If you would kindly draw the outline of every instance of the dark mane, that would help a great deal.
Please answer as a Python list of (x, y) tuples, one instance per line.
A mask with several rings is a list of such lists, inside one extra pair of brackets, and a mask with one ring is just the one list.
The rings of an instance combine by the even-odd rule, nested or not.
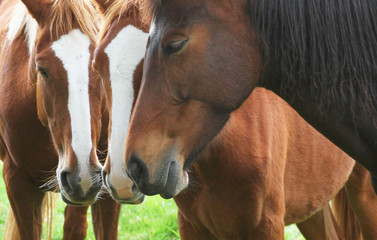
[[(281, 81), (281, 94), (296, 99), (300, 99), (300, 90), (308, 89), (313, 97), (317, 99), (321, 110), (331, 110), (339, 112), (343, 109), (350, 108), (354, 115), (371, 116), (377, 119), (377, 0), (371, 0), (271, 0), (249, 0), (251, 16), (253, 24), (260, 32), (263, 43), (263, 54), (266, 68), (273, 66)], [(150, 17), (157, 11), (163, 0), (136, 0), (143, 2), (146, 14)]]
[(153, 16), (154, 14), (162, 4), (162, 1), (164, 0), (138, 0), (144, 3), (143, 11), (145, 16), (150, 19), (153, 19)]
[(264, 53), (266, 66), (272, 63), (280, 71), (281, 81), (281, 90), (282, 94), (289, 92), (296, 97), (300, 97), (299, 89), (308, 89), (319, 102), (321, 109), (330, 108), (336, 111), (348, 106), (354, 114), (357, 108), (358, 113), (376, 116), (377, 106), (377, 1), (373, 0), (284, 0), (280, 1), (272, 0), (256, 0), (251, 6), (252, 19), (259, 29), (266, 47)]

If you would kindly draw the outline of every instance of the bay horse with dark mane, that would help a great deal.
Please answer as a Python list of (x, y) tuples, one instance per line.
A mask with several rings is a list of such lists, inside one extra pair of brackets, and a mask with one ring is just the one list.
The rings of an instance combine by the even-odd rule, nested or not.
[[(176, 139), (185, 136), (185, 141), (180, 143), (178, 152), (185, 160), (185, 166), (189, 166), (194, 158), (222, 129), (230, 117), (230, 113), (238, 109), (257, 85), (270, 89), (285, 100), (309, 123), (372, 173), (372, 179), (377, 176), (377, 43), (377, 2), (372, 0), (307, 0), (303, 1), (241, 0), (234, 1), (226, 0), (215, 1), (207, 0), (145, 0), (142, 7), (153, 21), (153, 31), (150, 36), (144, 71), (144, 88), (150, 88), (151, 82), (163, 87), (154, 87), (152, 95), (145, 97), (142, 89), (135, 111), (135, 119), (130, 126), (130, 136), (136, 136), (142, 141), (147, 142), (146, 138), (153, 138), (149, 128), (144, 126), (144, 131), (138, 132), (139, 126), (157, 117), (165, 120), (160, 123), (168, 137)], [(162, 157), (168, 161), (174, 159), (172, 148), (160, 141), (165, 148), (156, 159)], [(126, 154), (127, 165), (131, 166), (137, 150), (128, 145)], [(179, 188), (183, 180), (172, 180), (166, 182), (174, 188)], [(196, 116), (195, 121), (180, 116), (185, 112), (192, 116)], [(149, 102), (160, 104), (145, 111), (140, 109), (150, 106)], [(191, 126), (183, 131), (178, 129), (180, 125)], [(162, 174), (166, 174), (171, 165), (167, 164)], [(171, 175), (175, 177), (179, 173), (172, 168)], [(148, 118), (138, 112), (148, 112)], [(135, 139), (132, 137), (128, 143), (133, 144)], [(150, 160), (140, 159), (142, 163)], [(133, 135), (134, 129), (139, 133)]]
[[(21, 239), (40, 239), (42, 222), (41, 215), (41, 206), (46, 190), (53, 190), (57, 185), (51, 185), (54, 181), (45, 182), (55, 174), (63, 200), (72, 205), (81, 206), (90, 204), (94, 202), (102, 185), (100, 174), (102, 167), (98, 159), (96, 149), (102, 133), (107, 133), (107, 123), (100, 121), (105, 119), (104, 96), (98, 76), (93, 72), (90, 64), (96, 36), (96, 10), (90, 2), (83, 0), (20, 1), (10, 0), (3, 2), (0, 6), (0, 87), (0, 158), (4, 162), (3, 173), (10, 205), (14, 214)], [(98, 239), (116, 239), (119, 205), (108, 197), (93, 206), (95, 230)], [(82, 227), (86, 228), (86, 207), (80, 209), (66, 208), (65, 239), (84, 239), (86, 233), (82, 231)], [(102, 134), (101, 145), (107, 145), (107, 137)]]
[[(161, 104), (171, 102), (161, 99), (143, 106), (144, 120), (149, 120), (150, 125), (142, 125), (139, 131), (147, 131), (146, 136), (141, 136), (148, 142), (135, 142), (132, 147), (136, 146), (138, 150), (134, 157), (147, 156), (149, 161), (144, 163), (137, 162), (130, 174), (135, 181), (139, 190), (150, 195), (158, 193), (165, 197), (173, 196), (178, 206), (180, 235), (182, 239), (281, 239), (284, 235), (284, 225), (296, 223), (307, 239), (325, 239), (328, 214), (327, 202), (343, 187), (353, 167), (353, 160), (345, 154), (307, 124), (285, 103), (271, 92), (260, 89), (252, 94), (239, 109), (232, 114), (229, 120), (219, 134), (193, 158), (192, 166), (187, 166), (190, 184), (180, 193), (165, 180), (180, 177), (170, 169), (167, 173), (161, 171), (159, 162), (153, 162), (153, 157), (160, 156), (159, 150), (163, 149), (167, 143), (171, 143), (179, 132), (173, 133), (165, 137), (170, 132), (159, 125), (163, 111), (155, 115), (150, 108), (157, 108)], [(118, 132), (126, 133), (130, 114), (133, 107), (137, 108), (140, 100), (134, 101), (138, 94), (153, 97), (154, 92), (166, 86), (166, 82), (156, 82), (146, 87), (145, 79), (141, 82), (142, 55), (136, 47), (144, 48), (147, 42), (146, 27), (141, 21), (138, 8), (132, 2), (118, 1), (109, 6), (105, 5), (106, 15), (102, 36), (97, 47), (93, 64), (105, 82), (107, 95), (112, 97), (112, 115), (122, 120), (123, 124), (116, 125)], [(376, 212), (373, 208), (365, 207), (377, 203), (377, 198), (373, 192), (367, 171), (358, 165), (346, 185), (347, 192), (353, 192), (347, 196), (355, 209), (355, 213), (361, 225), (362, 233), (365, 238), (376, 238), (374, 219)], [(114, 198), (121, 202), (128, 198), (117, 193), (130, 189), (131, 185), (121, 184), (128, 176), (120, 171), (123, 153), (119, 153), (118, 158), (108, 158), (103, 171), (105, 185), (111, 191)], [(180, 117), (189, 119), (190, 124), (176, 126), (184, 129), (201, 120), (197, 115), (190, 116), (190, 112), (182, 111)], [(355, 221), (350, 217), (347, 222), (342, 215), (341, 219), (348, 230), (347, 239), (359, 239), (348, 223)], [(183, 157), (179, 157), (179, 162), (161, 164), (177, 170), (184, 168)], [(185, 136), (169, 148), (176, 156), (180, 156), (179, 148)], [(342, 232), (336, 232), (332, 239), (344, 239)], [(159, 180), (168, 184), (159, 187)], [(120, 183), (119, 192), (117, 186), (111, 182)], [(336, 196), (345, 196), (344, 190)], [(120, 139), (120, 143), (126, 141), (124, 136)], [(180, 107), (176, 102), (171, 108)], [(334, 205), (339, 206), (339, 201)]]

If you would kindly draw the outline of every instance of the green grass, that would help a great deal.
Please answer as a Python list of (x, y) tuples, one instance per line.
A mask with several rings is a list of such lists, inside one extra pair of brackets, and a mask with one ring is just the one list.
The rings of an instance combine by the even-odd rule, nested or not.
[[(143, 204), (139, 205), (124, 205), (123, 204), (118, 228), (119, 236), (118, 240), (178, 240), (179, 236), (177, 222), (177, 209), (173, 200), (165, 200), (157, 196), (153, 197), (147, 197)], [(2, 170), (2, 163), (0, 160), (0, 240), (4, 238), (5, 223), (9, 207), (9, 203), (7, 198), (1, 168)], [(63, 201), (59, 198), (56, 205), (57, 207), (57, 213), (54, 218), (55, 224), (54, 223), (53, 239), (58, 240), (62, 239), (63, 233), (64, 211), (65, 205)], [(285, 228), (285, 239), (290, 240), (305, 240), (294, 225)], [(95, 240), (94, 236), (91, 219), (90, 211), (88, 211), (88, 229), (87, 240)]]

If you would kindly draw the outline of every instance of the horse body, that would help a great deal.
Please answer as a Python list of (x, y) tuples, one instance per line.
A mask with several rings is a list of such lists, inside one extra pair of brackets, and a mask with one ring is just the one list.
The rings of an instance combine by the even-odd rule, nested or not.
[(194, 233), (198, 234), (197, 239), (282, 239), (284, 235), (284, 225), (301, 222), (307, 219), (324, 206), (344, 185), (354, 165), (354, 161), (317, 132), (305, 122), (285, 103), (274, 94), (264, 89), (256, 89), (238, 110), (233, 113), (222, 131), (217, 135), (194, 161), (193, 170), (190, 176), (190, 184), (187, 188), (174, 198), (179, 208), (181, 239), (192, 239), (190, 234)]
[(148, 36), (146, 25), (141, 24), (139, 12), (136, 7), (118, 9), (120, 2), (112, 1), (106, 1), (101, 4), (102, 8), (105, 12), (105, 22), (102, 27), (101, 37), (95, 52), (95, 57), (93, 61), (93, 66), (101, 76), (106, 90), (107, 104), (110, 114), (109, 152), (102, 173), (102, 177), (104, 185), (109, 192), (118, 202), (127, 203), (138, 201), (142, 201), (144, 196), (139, 192), (133, 182), (128, 175), (124, 174), (123, 162), (124, 156), (124, 145), (126, 141), (127, 130), (132, 108), (140, 86), (140, 81), (142, 72), (143, 58)]
[[(119, 65), (126, 72), (131, 69), (134, 78), (111, 78), (111, 54), (105, 49), (129, 24), (145, 30), (145, 26), (133, 15), (127, 15), (127, 11), (136, 1), (117, 1), (114, 6), (119, 9), (108, 16), (108, 23), (104, 28), (104, 34), (96, 50), (94, 65), (105, 81), (107, 96), (114, 97), (112, 81), (120, 80), (129, 85), (133, 80), (135, 103), (133, 99), (123, 102), (123, 111), (135, 107), (131, 119), (130, 132), (126, 143), (125, 168), (143, 193), (150, 194), (158, 193), (167, 198), (173, 195), (178, 206), (179, 228), (182, 239), (283, 239), (284, 224), (296, 223), (307, 239), (326, 239), (327, 226), (324, 217), (330, 208), (325, 205), (345, 183), (352, 169), (353, 161), (307, 124), (280, 99), (270, 92), (258, 89), (243, 103), (234, 104), (231, 97), (238, 98), (234, 90), (251, 89), (245, 85), (232, 87), (233, 82), (228, 83), (231, 99), (226, 89), (211, 88), (211, 83), (217, 86), (216, 79), (210, 79), (204, 89), (188, 84), (207, 80), (211, 75), (202, 76), (202, 66), (216, 69), (214, 76), (239, 76), (237, 71), (247, 67), (243, 65), (226, 73), (230, 69), (211, 65), (200, 61), (212, 59), (211, 53), (200, 40), (216, 29), (203, 29), (203, 23), (199, 28), (191, 29), (185, 25), (198, 23), (189, 16), (204, 17), (207, 11), (199, 11), (203, 6), (196, 0), (186, 3), (180, 1), (182, 9), (163, 12), (171, 18), (180, 17), (178, 22), (154, 19), (150, 32), (147, 55), (144, 61), (143, 81), (140, 72), (140, 63), (127, 61), (135, 60), (134, 55), (126, 54)], [(359, 203), (356, 214), (362, 223), (364, 236), (375, 239), (374, 223), (366, 224), (375, 215), (366, 213), (364, 206), (373, 206), (377, 199), (370, 196), (370, 182), (357, 180), (360, 175), (364, 181), (369, 175), (358, 165), (346, 187), (354, 192), (349, 196), (353, 208)], [(109, 179), (107, 187), (116, 194), (117, 187), (109, 184), (114, 181), (121, 182), (129, 177), (118, 175), (119, 171), (113, 171), (110, 161), (119, 162), (120, 158), (108, 158), (102, 175)], [(256, 77), (261, 64), (256, 49), (249, 46), (249, 50), (255, 54), (253, 64), (248, 70)], [(181, 193), (178, 179), (183, 176), (179, 171), (187, 171), (191, 183)], [(220, 19), (213, 20), (214, 25), (221, 23), (228, 11), (221, 11), (224, 5), (218, 5), (215, 12), (220, 15)], [(223, 102), (239, 107), (229, 117), (222, 107)], [(233, 14), (247, 5), (232, 1), (225, 6), (238, 8), (229, 12)], [(236, 36), (247, 39), (249, 43), (255, 43), (246, 35), (229, 23)], [(198, 48), (186, 48), (187, 42), (184, 38), (188, 31), (190, 35), (189, 41)], [(190, 87), (201, 92), (194, 97), (185, 94)], [(212, 118), (222, 116), (226, 123), (224, 127)], [(123, 40), (124, 46), (120, 45), (115, 48), (122, 52), (130, 46)], [(208, 111), (212, 113), (203, 115), (197, 114), (197, 110)], [(186, 63), (192, 54), (200, 57)], [(127, 131), (128, 122), (126, 122), (119, 131)], [(198, 129), (195, 125), (202, 121), (208, 121)], [(103, 4), (104, 11), (113, 7)], [(246, 54), (229, 53), (232, 57)], [(175, 1), (164, 1), (161, 6)], [(237, 46), (237, 42), (227, 43), (232, 46)], [(218, 94), (220, 99), (213, 97), (214, 92)], [(158, 181), (165, 182), (161, 189)], [(244, 15), (239, 20), (248, 21)], [(223, 129), (217, 134), (213, 129)], [(332, 236), (342, 239), (342, 234)], [(242, 50), (248, 44), (240, 44)], [(118, 201), (124, 200), (113, 194)], [(220, 28), (218, 37), (224, 32)], [(208, 104), (206, 98), (214, 102)], [(356, 185), (363, 188), (351, 188)], [(351, 231), (354, 227), (345, 227)], [(192, 3), (196, 8), (190, 9)], [(220, 58), (219, 63), (226, 62)], [(180, 59), (180, 53), (185, 57)]]
[[(16, 217), (19, 228), (25, 231), (20, 235), (24, 239), (38, 239), (41, 233), (40, 228), (35, 226), (35, 218), (34, 213), (37, 213), (36, 219), (41, 219), (41, 215), (40, 210), (44, 193), (40, 191), (39, 187), (43, 184), (41, 177), (41, 173), (48, 173), (56, 166), (57, 162), (51, 161), (42, 161), (45, 159), (57, 159), (55, 151), (51, 151), (53, 146), (48, 144), (51, 140), (49, 131), (43, 127), (39, 120), (37, 115), (35, 91), (34, 87), (24, 73), (28, 71), (29, 58), (27, 52), (29, 51), (27, 45), (22, 43), (26, 41), (23, 34), (13, 41), (14, 47), (5, 48), (6, 35), (3, 34), (1, 55), (2, 59), (2, 70), (0, 97), (2, 103), (0, 111), (1, 113), (1, 137), (3, 140), (5, 149), (3, 149), (1, 158), (4, 162), (3, 173), (9, 199), (16, 216), (23, 216), (23, 220)], [(6, 57), (16, 64), (5, 64)], [(15, 5), (16, 1), (7, 1)], [(23, 162), (17, 159), (25, 159)], [(36, 138), (42, 141), (35, 141)]]
[[(79, 145), (88, 139), (82, 139), (83, 134), (80, 129), (70, 124), (70, 119), (75, 117), (69, 111), (67, 84), (72, 78), (72, 70), (75, 66), (70, 66), (66, 54), (62, 57), (62, 42), (69, 42), (69, 37), (84, 40), (82, 47), (91, 42), (90, 37), (79, 32), (80, 26), (75, 20), (74, 7), (71, 2), (51, 2), (42, 4), (38, 1), (7, 1), (0, 4), (1, 19), (3, 27), (0, 31), (0, 72), (0, 143), (0, 159), (4, 161), (3, 172), (9, 200), (14, 213), (21, 239), (40, 239), (42, 226), (41, 207), (46, 190), (55, 190), (54, 181), (46, 183), (56, 169), (64, 200), (72, 204), (88, 204), (95, 200), (101, 186), (98, 177), (100, 166), (95, 149), (100, 137), (102, 108), (102, 94), (100, 90), (101, 85), (96, 76), (90, 69), (89, 57), (85, 66), (78, 62), (77, 67), (83, 67), (78, 70), (83, 73), (88, 72), (89, 85), (86, 86), (89, 92), (91, 103), (90, 109), (82, 109), (89, 112), (97, 118), (91, 118), (83, 128), (92, 144), (83, 158), (75, 153), (75, 142), (79, 138)], [(55, 12), (66, 11), (63, 15), (71, 20), (75, 29), (65, 37), (63, 32), (68, 28), (57, 29), (58, 23), (50, 28), (49, 24), (53, 24), (58, 22), (47, 19), (55, 14), (51, 14), (52, 8), (54, 4)], [(108, 204), (117, 217), (119, 213), (118, 205), (108, 198), (94, 207), (96, 212), (101, 212), (102, 204)], [(106, 215), (97, 214), (95, 221), (99, 226), (104, 220), (108, 223), (116, 223), (118, 219), (106, 219)], [(66, 225), (69, 230), (69, 225), (78, 228), (82, 218), (78, 217)], [(86, 237), (74, 231), (69, 233), (71, 239), (81, 239)], [(115, 233), (105, 233), (104, 237), (116, 238), (116, 228)], [(81, 210), (69, 209), (68, 212), (81, 214)], [(75, 49), (66, 48), (66, 52), (77, 53)], [(87, 52), (92, 51), (93, 47), (87, 46)], [(88, 160), (87, 165), (81, 164), (84, 159)], [(75, 104), (74, 108), (79, 108), (82, 103)], [(94, 23), (87, 28), (95, 28)], [(115, 231), (111, 228), (105, 231)], [(35, 72), (38, 66), (39, 73)], [(85, 81), (85, 77), (79, 80)], [(103, 233), (101, 228), (99, 235)], [(86, 217), (86, 207), (84, 211)]]

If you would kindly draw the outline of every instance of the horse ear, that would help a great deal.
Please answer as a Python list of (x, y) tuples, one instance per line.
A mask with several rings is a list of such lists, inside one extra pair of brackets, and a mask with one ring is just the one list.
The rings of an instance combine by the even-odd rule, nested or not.
[(28, 10), (29, 12), (33, 17), (39, 24), (44, 20), (48, 13), (50, 9), (49, 8), (49, 3), (43, 0), (22, 0), (22, 1)]
[(104, 14), (106, 11), (114, 1), (115, 0), (94, 0), (94, 1), (97, 5), (102, 14)]

